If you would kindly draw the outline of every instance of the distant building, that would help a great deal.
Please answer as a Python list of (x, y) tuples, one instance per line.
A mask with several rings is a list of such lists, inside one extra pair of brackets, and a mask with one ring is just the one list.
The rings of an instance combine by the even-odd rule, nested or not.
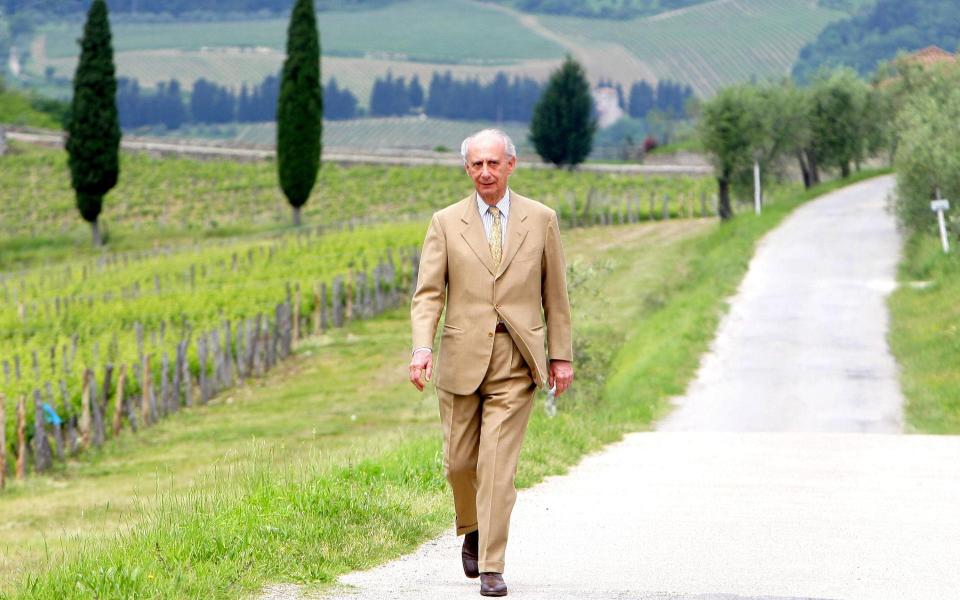
[(947, 51), (937, 46), (929, 46), (911, 53), (899, 56), (892, 64), (893, 68), (889, 76), (876, 82), (876, 86), (880, 88), (886, 88), (891, 85), (900, 80), (900, 75), (897, 71), (897, 65), (900, 64), (904, 66), (913, 65), (919, 65), (921, 69), (926, 69), (934, 65), (951, 64), (956, 64), (958, 57), (954, 54)]
[(953, 63), (957, 62), (957, 56), (937, 46), (929, 46), (903, 57), (909, 63), (920, 64), (925, 67), (941, 63)]
[(611, 125), (624, 116), (624, 111), (619, 105), (617, 90), (610, 87), (597, 87), (592, 90), (592, 95), (597, 112), (599, 128), (605, 128)]

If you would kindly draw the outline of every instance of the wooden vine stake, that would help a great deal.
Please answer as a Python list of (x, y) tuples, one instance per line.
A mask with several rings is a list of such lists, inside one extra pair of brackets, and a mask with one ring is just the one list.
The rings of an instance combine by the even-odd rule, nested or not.
[(150, 423), (151, 419), (150, 403), (151, 383), (152, 378), (149, 365), (150, 359), (149, 355), (144, 355), (142, 364), (141, 393), (141, 419), (142, 427), (146, 427)]
[(301, 305), (301, 291), (299, 283), (296, 285), (294, 298), (292, 330), (292, 341), (296, 342), (300, 340), (300, 327)]
[(4, 394), (0, 393), (0, 490), (5, 489), (7, 464), (6, 459), (6, 418), (5, 407), (6, 399)]
[(91, 372), (90, 369), (84, 369), (81, 402), (81, 412), (80, 419), (78, 424), (81, 444), (84, 449), (89, 447), (91, 435), (91, 426), (92, 418), (91, 414), (90, 397)]
[(115, 405), (113, 417), (112, 428), (113, 436), (118, 437), (121, 430), (122, 418), (122, 413), (124, 401), (124, 389), (126, 374), (126, 366), (125, 364), (120, 367), (115, 398)]
[(15, 467), (15, 473), (16, 479), (21, 480), (25, 479), (26, 465), (26, 417), (25, 400), (24, 396), (20, 396), (17, 406), (17, 459)]

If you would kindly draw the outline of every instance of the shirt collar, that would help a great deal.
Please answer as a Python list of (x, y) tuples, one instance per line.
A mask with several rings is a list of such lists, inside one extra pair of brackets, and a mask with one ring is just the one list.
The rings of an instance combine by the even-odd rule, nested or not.
[[(500, 211), (503, 218), (508, 218), (510, 207), (510, 191), (509, 187), (502, 198), (497, 202), (496, 206)], [(480, 215), (482, 216), (487, 212), (489, 207), (485, 201), (477, 193), (475, 196)]]

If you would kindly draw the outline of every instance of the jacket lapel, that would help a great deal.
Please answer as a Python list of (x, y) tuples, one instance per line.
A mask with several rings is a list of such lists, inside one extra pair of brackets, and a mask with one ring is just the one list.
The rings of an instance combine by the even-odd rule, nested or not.
[[(517, 253), (526, 237), (528, 231), (526, 207), (527, 200), (523, 197), (510, 190), (510, 211), (508, 219), (508, 241), (505, 255), (502, 259), (497, 276), (498, 277), (505, 271)], [(481, 225), (481, 233), (483, 233), (482, 223)]]
[(476, 203), (475, 194), (471, 194), (464, 201), (464, 209), (461, 216), (461, 221), (465, 224), (461, 232), (462, 237), (491, 275), (495, 275), (495, 271), (489, 245)]

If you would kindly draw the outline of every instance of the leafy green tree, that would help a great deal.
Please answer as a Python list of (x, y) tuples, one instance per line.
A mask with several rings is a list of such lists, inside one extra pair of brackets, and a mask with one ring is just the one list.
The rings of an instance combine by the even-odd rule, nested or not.
[(591, 151), (597, 126), (593, 113), (593, 103), (589, 85), (582, 67), (568, 55), (561, 67), (552, 74), (545, 90), (535, 107), (530, 130), (530, 140), (541, 158), (559, 167), (566, 166), (571, 169), (585, 160)]
[(90, 7), (81, 42), (81, 53), (74, 79), (74, 92), (67, 130), (68, 134), (66, 145), (73, 189), (76, 193), (77, 205), (82, 217), (91, 224), (94, 245), (102, 245), (98, 223), (104, 196), (116, 185), (119, 175), (119, 146), (121, 134), (116, 103), (117, 86), (107, 6), (104, 0), (94, 0)]
[(804, 184), (807, 189), (819, 181), (815, 160), (810, 159), (810, 142), (811, 138), (809, 122), (810, 96), (808, 90), (796, 87), (791, 80), (785, 79), (779, 84), (770, 84), (758, 88), (762, 122), (761, 129), (763, 133), (760, 143), (760, 160), (764, 177), (772, 172), (781, 173), (787, 160), (798, 162)]
[[(930, 68), (922, 83), (914, 87), (910, 95), (903, 99), (903, 105), (896, 119), (896, 129), (900, 132), (895, 162), (897, 177), (897, 192), (894, 207), (900, 223), (912, 231), (934, 230), (936, 222), (929, 202), (936, 198), (938, 192), (954, 206), (960, 205), (960, 70), (953, 64)], [(956, 232), (958, 227), (952, 226), (951, 231)]]
[(851, 163), (859, 163), (864, 158), (866, 151), (864, 120), (867, 110), (867, 84), (858, 78), (855, 72), (849, 69), (839, 69), (830, 73), (822, 73), (811, 87), (811, 103), (809, 117), (812, 153), (817, 163), (837, 167), (843, 177), (849, 176)]
[(320, 168), (323, 102), (320, 75), (320, 45), (313, 0), (296, 0), (289, 22), (287, 45), (287, 54), (283, 67), (281, 84), (277, 109), (277, 160), (280, 185), (293, 209), (293, 224), (299, 226), (301, 222), (301, 208), (308, 200)]
[(762, 151), (763, 122), (761, 100), (754, 86), (747, 84), (723, 89), (713, 98), (703, 104), (699, 127), (702, 144), (710, 155), (715, 169), (718, 186), (719, 216), (724, 220), (732, 218), (733, 214), (730, 198), (731, 186), (746, 186), (750, 180), (754, 162)]

